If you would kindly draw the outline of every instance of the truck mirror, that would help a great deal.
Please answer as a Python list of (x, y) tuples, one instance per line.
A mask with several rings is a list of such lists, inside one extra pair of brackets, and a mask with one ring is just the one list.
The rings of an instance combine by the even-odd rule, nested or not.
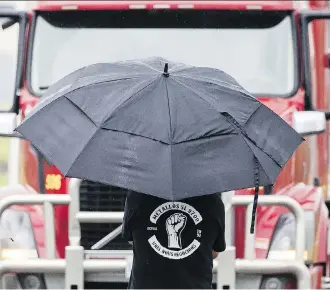
[[(312, 41), (311, 36), (312, 36), (311, 31), (315, 31), (313, 30), (310, 24), (314, 24), (317, 22), (327, 22), (326, 25), (329, 25), (330, 13), (328, 10), (317, 10), (313, 11), (309, 11), (301, 12), (300, 19), (302, 46), (302, 51), (303, 69), (304, 73), (303, 76), (303, 80), (304, 88), (306, 93), (306, 97), (305, 104), (306, 110), (314, 110), (312, 103), (312, 91), (311, 68), (310, 62), (312, 53), (310, 49)], [(330, 67), (329, 53), (325, 53), (321, 52), (324, 54), (317, 57), (323, 60), (323, 67)], [(329, 38), (328, 35), (329, 31), (324, 25), (325, 33), (326, 37), (325, 44), (328, 45)], [(323, 48), (325, 52), (329, 50), (329, 47)], [(318, 32), (323, 33), (323, 30)], [(315, 53), (321, 53), (320, 51)]]
[(25, 13), (7, 9), (5, 10), (0, 10), (0, 88), (0, 112), (17, 112), (17, 93), (21, 86), (23, 66), (24, 41), (27, 17)]
[(16, 123), (16, 119), (17, 115), (14, 113), (0, 113), (0, 138), (2, 134), (3, 135), (9, 135), (13, 134), (15, 128), (17, 124)]
[(293, 113), (293, 127), (297, 132), (303, 136), (322, 133), (326, 130), (326, 123), (325, 112), (311, 111), (297, 111)]

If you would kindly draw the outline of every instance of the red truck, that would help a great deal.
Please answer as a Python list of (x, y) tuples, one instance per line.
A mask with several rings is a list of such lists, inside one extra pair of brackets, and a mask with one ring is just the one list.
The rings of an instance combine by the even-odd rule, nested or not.
[[(200, 66), (208, 66), (223, 69), (233, 76), (249, 91), (302, 134), (306, 139), (285, 167), (274, 186), (262, 189), (260, 195), (288, 196), (301, 205), (305, 213), (306, 242), (303, 260), (310, 271), (313, 290), (324, 288), (329, 276), (328, 230), (329, 216), (329, 132), (328, 128), (330, 91), (329, 74), (329, 1), (312, 1), (36, 1), (35, 5), (26, 11), (0, 9), (0, 22), (5, 32), (11, 30), (18, 38), (10, 39), (17, 48), (17, 61), (5, 70), (15, 75), (15, 81), (0, 83), (0, 89), (12, 92), (12, 104), (0, 113), (0, 136), (9, 136), (12, 129), (33, 107), (48, 87), (68, 73), (88, 64), (154, 56), (161, 56), (172, 60)], [(67, 194), (69, 181), (54, 167), (47, 164), (26, 140), (13, 140), (8, 168), (10, 185), (0, 189), (0, 199), (10, 195), (45, 194)], [(259, 206), (255, 240), (255, 256), (260, 259), (293, 260), (295, 255), (296, 233), (294, 215), (282, 206)], [(118, 188), (83, 180), (80, 185), (80, 211), (123, 211), (126, 192)], [(46, 258), (43, 207), (22, 205), (10, 209), (13, 217), (17, 211), (29, 217), (33, 246), (22, 243), (17, 249), (0, 248), (2, 259), (10, 259), (27, 248), (39, 258)], [(236, 281), (237, 288), (290, 289), (296, 287), (296, 280), (290, 275), (258, 275), (238, 275)], [(228, 228), (229, 241), (234, 239), (237, 258), (244, 258), (247, 241), (244, 237), (246, 215), (242, 206), (237, 206), (233, 214), (232, 226)], [(59, 259), (65, 257), (65, 248), (68, 244), (68, 206), (58, 205), (55, 210), (56, 254)], [(88, 250), (110, 232), (117, 228), (118, 224), (83, 224), (81, 226), (81, 245)], [(27, 273), (14, 275), (6, 282), (7, 288), (28, 288), (36, 283), (41, 287), (52, 288), (57, 278), (49, 275), (31, 275)], [(85, 288), (112, 287), (119, 288), (126, 287), (126, 280), (120, 272), (115, 275), (90, 277), (86, 283)], [(127, 251), (131, 249), (131, 245), (117, 237), (101, 249), (112, 251)], [(253, 195), (251, 188), (224, 194), (225, 197)]]

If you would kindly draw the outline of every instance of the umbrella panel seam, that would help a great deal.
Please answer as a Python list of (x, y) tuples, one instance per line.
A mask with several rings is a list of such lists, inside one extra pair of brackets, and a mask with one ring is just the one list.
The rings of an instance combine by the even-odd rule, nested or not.
[(255, 109), (248, 118), (245, 123), (245, 124), (242, 125), (245, 126), (250, 120), (256, 112), (261, 106), (265, 106), (260, 102), (258, 103), (260, 103), (258, 107), (255, 108)]
[[(255, 145), (253, 141), (247, 136), (246, 136), (245, 132), (241, 129), (239, 123), (238, 125), (236, 125), (226, 118), (229, 123), (233, 126), (238, 133), (238, 135), (239, 135), (243, 136), (243, 140), (248, 147), (249, 149), (252, 153), (254, 157), (260, 165), (264, 173), (265, 173), (269, 180), (271, 184), (273, 184), (263, 166), (259, 161), (258, 159), (248, 144), (245, 138), (245, 137), (249, 140)], [(270, 156), (257, 146), (255, 146), (263, 152), (270, 158), (274, 161)], [(233, 117), (232, 116), (228, 114), (230, 119), (232, 119), (235, 121)], [(282, 167), (276, 162), (275, 162), (280, 168)], [(227, 114), (226, 112), (225, 114)], [(224, 115), (223, 113), (222, 115)], [(239, 128), (238, 126), (239, 125)]]
[(242, 127), (229, 113), (225, 112), (220, 114), (226, 117), (225, 118), (229, 120), (229, 122), (233, 124), (240, 132), (240, 133), (248, 139), (259, 149), (263, 152), (271, 159), (281, 168), (283, 167), (268, 153), (263, 150), (260, 146), (256, 144), (255, 140), (251, 139), (249, 135), (247, 133)]
[[(194, 92), (194, 90), (182, 82), (177, 79), (172, 79), (175, 81), (179, 84), (183, 86), (189, 90), (195, 95), (199, 97), (201, 99), (206, 102), (210, 105), (212, 109), (214, 109), (218, 112), (222, 114), (227, 112), (222, 112), (215, 106), (208, 101), (208, 100)], [(258, 108), (259, 107), (263, 104), (260, 102), (255, 98), (251, 96), (249, 96), (252, 98), (252, 101), (256, 101), (254, 102), (259, 104)], [(211, 98), (216, 100), (216, 99), (212, 94), (208, 93), (207, 93)], [(247, 121), (251, 116), (251, 114), (248, 119), (244, 122), (246, 123)], [(198, 88), (197, 91), (201, 92)], [(256, 111), (255, 109), (254, 112)], [(241, 126), (239, 123), (238, 124)], [(220, 87), (222, 87), (221, 85)]]
[[(111, 80), (107, 81), (103, 81), (85, 85), (82, 86), (68, 91), (59, 95), (53, 100), (49, 103), (44, 106), (45, 107), (40, 108), (36, 107), (38, 110), (38, 113), (46, 108), (50, 105), (69, 94), (85, 88), (91, 86), (100, 84), (105, 83), (116, 81), (131, 79), (134, 79), (132, 78), (123, 78), (121, 79)], [(46, 95), (47, 93), (37, 102), (37, 106), (42, 102), (45, 97), (47, 99), (49, 96)], [(70, 89), (81, 77), (80, 75), (70, 86)], [(55, 97), (56, 93), (51, 97)], [(31, 118), (35, 115), (30, 116), (28, 117)], [(23, 123), (25, 120), (25, 119), (21, 122)], [(76, 106), (78, 107), (77, 104)], [(84, 113), (85, 115), (85, 112)]]
[(237, 131), (236, 133), (218, 134), (214, 134), (206, 136), (194, 138), (195, 139), (191, 139), (178, 142), (171, 143), (160, 140), (144, 135), (140, 135), (124, 130), (121, 129), (121, 130), (113, 128), (108, 128), (102, 127), (99, 129), (103, 130), (107, 130), (110, 131), (119, 132), (130, 135), (135, 136), (142, 138), (144, 138), (157, 142), (167, 145), (177, 145), (192, 142), (204, 139), (209, 139), (214, 137), (223, 136), (234, 135), (238, 135)]
[(72, 168), (79, 157), (87, 147), (87, 146), (92, 140), (95, 137), (96, 133), (101, 129), (97, 128), (96, 129), (94, 133), (93, 133), (82, 148), (77, 155), (74, 160), (70, 167), (68, 168), (67, 173), (68, 174)]
[(111, 114), (105, 117), (101, 122), (101, 126), (108, 120), (115, 111), (119, 109), (125, 104), (133, 97), (141, 92), (156, 82), (159, 78), (159, 75), (158, 77), (154, 79), (142, 88), (130, 96), (116, 107), (111, 113)]
[[(37, 107), (33, 108), (39, 112), (41, 111), (49, 105), (61, 98), (64, 94), (63, 95), (63, 86), (54, 93), (48, 96), (46, 91), (46, 94), (40, 98), (36, 105), (36, 106)], [(70, 93), (73, 86), (80, 78), (85, 72), (87, 70), (88, 66), (85, 66), (71, 73), (73, 74), (77, 72), (81, 69), (82, 69), (82, 71), (71, 83), (71, 84), (64, 86), (69, 88), (69, 91), (65, 93), (67, 94)], [(47, 104), (43, 106), (44, 107), (38, 109), (39, 105), (41, 105), (43, 102), (48, 100), (50, 98), (55, 98)], [(49, 88), (48, 88), (47, 92), (48, 91), (51, 89)], [(22, 124), (24, 121), (23, 119)]]
[[(104, 80), (95, 82), (88, 84), (83, 85), (68, 91), (63, 94), (59, 95), (56, 99), (60, 98), (66, 95), (88, 87), (101, 84), (114, 82), (119, 81), (135, 79), (140, 78), (138, 77), (123, 77), (123, 78), (108, 80)], [(77, 81), (83, 78), (83, 73), (71, 84), (70, 88), (72, 88)], [(46, 93), (40, 100), (41, 101), (44, 97), (48, 98), (47, 97)], [(48, 105), (49, 105), (48, 103), (45, 107)], [(53, 102), (52, 100), (51, 104)]]
[(64, 95), (62, 96), (66, 99), (71, 103), (81, 112), (96, 126), (98, 127), (98, 126), (88, 114), (83, 110), (73, 101), (66, 96), (68, 95)]
[[(73, 101), (67, 97), (68, 95), (73, 93), (81, 89), (92, 86), (100, 84), (102, 84), (115, 81), (126, 80), (131, 79), (133, 78), (122, 78), (124, 79), (113, 80), (107, 81), (97, 82), (80, 87), (65, 93), (66, 94), (61, 95), (55, 100), (46, 105), (45, 107), (41, 108), (41, 110), (45, 108), (49, 105), (54, 103), (54, 101), (56, 101), (63, 97), (70, 101), (74, 106), (80, 110), (83, 114), (87, 116), (89, 120), (98, 127), (100, 126), (94, 122), (92, 118)], [(132, 95), (130, 97), (120, 104), (118, 106), (112, 113), (122, 106), (124, 103), (134, 96), (140, 92), (145, 89), (152, 84), (158, 79), (156, 78), (150, 83), (143, 87), (143, 88)], [(111, 116), (106, 116), (101, 122), (101, 126), (107, 119)]]

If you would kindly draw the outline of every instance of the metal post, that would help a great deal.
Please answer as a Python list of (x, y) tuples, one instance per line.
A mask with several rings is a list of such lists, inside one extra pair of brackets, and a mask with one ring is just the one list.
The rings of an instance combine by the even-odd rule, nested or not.
[(44, 212), (45, 232), (45, 241), (46, 253), (46, 257), (50, 259), (55, 259), (56, 255), (55, 254), (55, 241), (54, 214), (54, 210), (53, 205), (49, 202), (45, 202), (44, 205)]
[(228, 191), (230, 192), (225, 192), (221, 194), (222, 200), (224, 204), (225, 210), (225, 238), (226, 244), (228, 247), (233, 246), (234, 228), (234, 216), (232, 204), (232, 198), (235, 194), (235, 192), (233, 191)]
[(236, 261), (235, 252), (235, 247), (227, 247), (225, 251), (220, 253), (217, 259), (217, 289), (235, 289), (236, 272), (235, 265), (235, 259)]
[[(250, 203), (246, 208), (246, 216), (245, 235), (245, 241), (244, 258), (250, 260), (254, 260), (256, 256), (255, 253), (255, 231), (252, 235), (250, 232), (250, 222), (252, 218), (253, 203)], [(256, 219), (255, 222), (256, 224)]]
[(21, 141), (16, 138), (12, 138), (9, 142), (10, 150), (9, 149), (8, 166), (8, 184), (11, 185), (15, 185), (19, 184), (20, 168), (20, 156), (19, 152), (20, 142)]
[(73, 289), (73, 285), (77, 289), (84, 289), (84, 270), (83, 266), (84, 258), (84, 248), (80, 244), (81, 234), (80, 223), (76, 216), (80, 209), (79, 190), (82, 180), (78, 179), (71, 179), (69, 183), (69, 193), (71, 200), (69, 207), (69, 246), (66, 247), (66, 262), (65, 281), (65, 285), (66, 289)]
[(82, 246), (74, 245), (72, 246), (67, 246), (65, 250), (66, 250), (66, 257), (65, 278), (65, 289), (84, 289), (84, 249)]
[(80, 246), (81, 232), (79, 219), (78, 221), (77, 217), (77, 213), (79, 213), (80, 208), (79, 191), (80, 185), (82, 181), (83, 180), (77, 179), (71, 179), (69, 183), (69, 189), (68, 193), (71, 198), (71, 201), (69, 207), (69, 240), (70, 246)]
[[(20, 167), (19, 165), (20, 157), (19, 159), (20, 153), (19, 155), (20, 140), (17, 138), (11, 138), (9, 142), (9, 146), (8, 167), (8, 185), (15, 185), (19, 184)], [(16, 127), (17, 123), (17, 116), (14, 112), (11, 117), (10, 115), (10, 120), (8, 120), (8, 134), (12, 134), (15, 127)]]
[[(259, 205), (269, 205), (282, 206), (286, 207), (291, 210), (294, 214), (296, 219), (296, 261), (304, 263), (305, 239), (305, 224), (304, 211), (301, 207), (298, 202), (291, 198), (287, 196), (272, 196), (259, 196)], [(234, 196), (232, 199), (232, 205), (241, 205), (246, 206), (253, 202), (253, 196)], [(246, 221), (246, 227), (250, 221)]]

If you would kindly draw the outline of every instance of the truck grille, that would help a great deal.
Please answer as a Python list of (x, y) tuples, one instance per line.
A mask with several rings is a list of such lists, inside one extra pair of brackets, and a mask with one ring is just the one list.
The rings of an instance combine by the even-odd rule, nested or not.
[[(123, 211), (124, 207), (127, 190), (94, 182), (83, 180), (80, 189), (80, 210), (83, 211)], [(119, 226), (121, 224), (89, 224), (81, 223), (81, 244), (86, 250), (89, 249), (97, 242)], [(121, 238), (121, 236), (119, 236), (103, 247), (102, 250), (128, 250), (132, 249), (132, 246)]]

